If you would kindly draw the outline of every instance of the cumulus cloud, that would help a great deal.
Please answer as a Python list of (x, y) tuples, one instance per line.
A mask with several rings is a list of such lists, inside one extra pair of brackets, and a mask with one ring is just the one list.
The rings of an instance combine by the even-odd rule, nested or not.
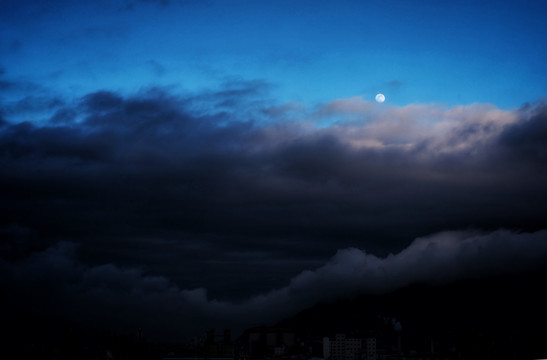
[(291, 279), (289, 284), (276, 290), (237, 302), (211, 300), (205, 288), (181, 289), (166, 277), (146, 275), (141, 269), (120, 267), (113, 264), (86, 266), (77, 259), (75, 244), (63, 242), (12, 263), (1, 262), (3, 286), (7, 289), (24, 293), (24, 301), (50, 315), (78, 319), (97, 326), (131, 329), (144, 326), (149, 333), (164, 336), (181, 335), (191, 336), (211, 326), (215, 327), (231, 326), (238, 330), (261, 323), (271, 323), (321, 301), (329, 301), (345, 296), (368, 293), (385, 293), (408, 285), (421, 283), (438, 284), (469, 278), (478, 278), (528, 270), (542, 266), (547, 258), (547, 230), (530, 233), (515, 233), (504, 229), (489, 233), (470, 231), (447, 231), (415, 239), (408, 247), (397, 253), (379, 257), (357, 248), (340, 249), (326, 264), (315, 269), (304, 271)]
[(468, 231), (448, 231), (417, 239), (401, 252), (383, 257), (378, 257), (363, 250), (352, 248), (339, 250), (325, 265), (314, 270), (307, 270), (292, 279), (288, 286), (255, 298), (249, 302), (250, 307), (256, 306), (257, 312), (261, 307), (276, 309), (281, 312), (290, 312), (306, 306), (310, 306), (319, 301), (329, 301), (340, 297), (365, 293), (385, 293), (412, 284), (441, 284), (463, 279), (478, 278), (537, 268), (544, 264), (547, 254), (547, 231), (543, 230), (535, 233), (516, 233), (504, 230), (500, 230), (486, 234)]
[(192, 319), (200, 319), (206, 327), (213, 317), (219, 316), (214, 321), (223, 321), (228, 314), (218, 314), (215, 301), (207, 301), (205, 289), (181, 290), (165, 277), (145, 275), (139, 268), (122, 268), (112, 264), (104, 264), (92, 267), (82, 264), (76, 255), (77, 245), (69, 242), (61, 242), (51, 247), (14, 262), (0, 261), (3, 287), (10, 291), (3, 300), (4, 305), (19, 306), (24, 305), (26, 309), (51, 318), (56, 318), (60, 321), (78, 321), (97, 329), (117, 328), (126, 332), (145, 325), (159, 336), (173, 337), (177, 331), (186, 331), (186, 335), (191, 336), (193, 331), (200, 331), (200, 329), (169, 324), (169, 320), (178, 321), (188, 321)]

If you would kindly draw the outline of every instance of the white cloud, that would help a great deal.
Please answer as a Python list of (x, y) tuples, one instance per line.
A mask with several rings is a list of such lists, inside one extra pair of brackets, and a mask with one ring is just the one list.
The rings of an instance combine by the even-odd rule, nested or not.
[[(320, 119), (325, 116), (340, 117), (338, 121), (333, 121), (334, 125), (321, 131), (336, 135), (344, 142), (351, 144), (354, 148), (397, 148), (411, 150), (427, 142), (429, 151), (437, 153), (457, 152), (481, 145), (499, 135), (506, 126), (513, 124), (518, 120), (518, 114), (513, 111), (501, 110), (490, 104), (476, 104), (447, 108), (439, 104), (421, 105), (412, 104), (400, 107), (391, 106), (381, 107), (360, 98), (355, 97), (348, 99), (339, 99), (326, 104), (315, 115)], [(351, 118), (346, 117), (351, 113)]]

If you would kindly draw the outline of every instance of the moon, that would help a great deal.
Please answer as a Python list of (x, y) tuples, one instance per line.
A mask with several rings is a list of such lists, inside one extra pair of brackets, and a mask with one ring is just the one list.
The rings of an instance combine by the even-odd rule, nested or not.
[(376, 102), (381, 103), (383, 103), (385, 100), (385, 96), (382, 94), (380, 93), (375, 96), (375, 98)]

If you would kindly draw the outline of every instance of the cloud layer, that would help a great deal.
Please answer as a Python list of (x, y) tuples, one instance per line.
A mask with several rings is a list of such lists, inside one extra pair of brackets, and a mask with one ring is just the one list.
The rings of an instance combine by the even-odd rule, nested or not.
[(469, 278), (478, 278), (534, 269), (542, 266), (547, 258), (547, 230), (531, 233), (516, 233), (504, 230), (484, 234), (466, 231), (448, 231), (417, 239), (401, 252), (381, 258), (356, 248), (341, 249), (325, 264), (315, 269), (302, 272), (293, 278), (287, 286), (237, 302), (219, 301), (208, 298), (206, 288), (181, 289), (166, 277), (145, 275), (141, 270), (108, 264), (90, 267), (81, 263), (77, 257), (75, 244), (63, 242), (13, 263), (0, 262), (3, 288), (7, 290), (4, 302), (15, 301), (23, 302), (27, 308), (54, 318), (81, 322), (97, 328), (130, 331), (142, 326), (154, 337), (178, 339), (182, 336), (196, 335), (210, 327), (233, 327), (237, 332), (254, 325), (272, 323), (321, 301), (328, 301), (346, 296), (365, 293), (384, 293), (412, 284), (423, 283), (436, 284)]
[[(246, 323), (245, 311), (258, 316), (267, 304), (277, 316), (321, 298), (319, 288), (329, 285), (329, 296), (357, 290), (384, 291), (416, 281), (433, 281), (430, 271), (449, 279), (491, 271), (479, 265), (492, 263), (492, 269), (501, 269), (511, 253), (498, 253), (494, 244), (502, 244), (524, 259), (543, 256), (544, 216), (547, 211), (546, 173), (547, 107), (542, 101), (510, 112), (485, 103), (448, 108), (437, 104), (396, 107), (380, 105), (358, 98), (340, 99), (310, 107), (296, 103), (279, 104), (267, 99), (271, 85), (261, 81), (229, 80), (220, 89), (182, 95), (166, 89), (153, 88), (130, 96), (110, 91), (93, 92), (77, 99), (59, 98), (32, 84), (12, 84), (2, 91), (15, 91), (23, 85), (35, 89), (36, 97), (0, 103), (0, 212), (0, 232), (5, 239), (0, 250), (3, 269), (17, 294), (39, 286), (51, 288), (51, 305), (76, 302), (97, 304), (97, 313), (125, 304), (127, 311), (144, 311), (155, 306), (187, 316)], [(410, 244), (412, 239), (449, 230), (462, 231), (446, 233)], [(482, 252), (478, 246), (464, 244), (481, 244), (492, 251)], [(513, 241), (531, 244), (517, 249)], [(444, 267), (444, 255), (455, 269)], [(488, 235), (472, 235), (470, 228)], [(423, 258), (426, 265), (410, 264)], [(358, 282), (338, 280), (350, 276)], [(55, 280), (39, 279), (40, 273)], [(286, 299), (294, 299), (292, 309)], [(326, 262), (339, 249), (338, 255)]]

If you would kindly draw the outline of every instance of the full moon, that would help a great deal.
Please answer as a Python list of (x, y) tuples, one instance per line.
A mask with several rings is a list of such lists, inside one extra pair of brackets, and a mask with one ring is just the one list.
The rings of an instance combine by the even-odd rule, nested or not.
[(383, 103), (385, 100), (385, 96), (382, 94), (380, 93), (375, 96), (375, 100), (379, 103)]

